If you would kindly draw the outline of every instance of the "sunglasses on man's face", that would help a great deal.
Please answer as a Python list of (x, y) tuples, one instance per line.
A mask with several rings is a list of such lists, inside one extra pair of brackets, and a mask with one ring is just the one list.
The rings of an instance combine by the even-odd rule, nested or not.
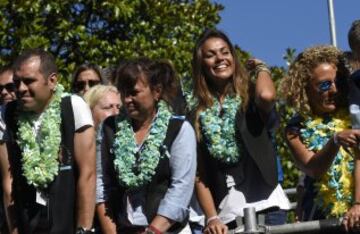
[(86, 81), (76, 81), (75, 84), (75, 88), (77, 91), (81, 91), (81, 90), (85, 89), (85, 88), (87, 84), (90, 88), (96, 85), (100, 84), (101, 81), (99, 80), (88, 80)]
[(8, 83), (4, 85), (0, 85), (0, 94), (3, 90), (4, 89), (5, 89), (9, 92), (14, 92), (16, 88), (15, 83)]

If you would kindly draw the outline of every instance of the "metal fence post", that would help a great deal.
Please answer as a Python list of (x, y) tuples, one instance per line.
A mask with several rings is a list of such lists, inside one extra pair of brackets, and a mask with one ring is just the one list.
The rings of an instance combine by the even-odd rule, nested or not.
[(254, 207), (247, 207), (249, 208), (244, 208), (244, 233), (251, 234), (259, 233), (257, 222), (256, 214), (255, 209)]

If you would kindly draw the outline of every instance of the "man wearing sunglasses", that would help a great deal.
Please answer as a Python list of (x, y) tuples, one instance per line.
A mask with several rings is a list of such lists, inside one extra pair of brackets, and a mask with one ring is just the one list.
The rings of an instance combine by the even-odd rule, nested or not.
[(13, 81), (13, 72), (10, 66), (3, 67), (5, 68), (0, 69), (0, 105), (3, 105), (16, 99), (15, 90), (15, 85)]
[[(4, 122), (3, 120), (3, 116), (5, 109), (5, 105), (10, 102), (16, 99), (15, 90), (15, 86), (13, 82), (13, 72), (11, 68), (11, 66), (5, 66), (0, 69), (0, 144), (4, 144), (4, 135), (6, 127)], [(5, 219), (6, 221), (5, 216), (3, 208), (3, 202), (1, 198), (0, 203), (0, 233), (1, 233), (5, 232), (5, 228), (6, 224)], [(0, 196), (2, 199), (2, 188), (0, 188), (0, 192), (1, 196)], [(0, 157), (4, 157), (2, 153)]]
[(63, 88), (58, 82), (58, 73), (54, 58), (51, 54), (40, 49), (32, 49), (24, 52), (15, 60), (13, 65), (14, 79), (18, 101), (9, 103), (6, 109), (5, 118), (7, 129), (6, 149), (2, 144), (0, 148), (0, 153), (4, 156), (5, 152), (9, 154), (8, 161), (4, 160), (8, 157), (1, 157), (0, 163), (1, 173), (7, 179), (2, 181), (5, 195), (4, 202), (6, 208), (10, 233), (30, 234), (61, 233), (77, 234), (84, 233), (93, 233), (91, 229), (95, 205), (95, 185), (96, 181), (95, 164), (95, 133), (90, 109), (80, 97), (64, 93)]

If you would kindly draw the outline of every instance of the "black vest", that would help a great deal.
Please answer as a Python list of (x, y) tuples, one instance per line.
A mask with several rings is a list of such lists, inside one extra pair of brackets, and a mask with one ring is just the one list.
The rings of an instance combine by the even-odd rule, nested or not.
[[(104, 121), (103, 128), (103, 137), (101, 145), (102, 165), (103, 176), (104, 184), (112, 188), (110, 195), (106, 204), (107, 209), (111, 209), (111, 213), (113, 214), (115, 219), (121, 210), (126, 210), (126, 207), (122, 207), (123, 196), (127, 188), (120, 184), (117, 179), (117, 174), (113, 162), (115, 157), (112, 150), (113, 146), (115, 125), (115, 117), (109, 117)], [(149, 184), (145, 185), (146, 193), (144, 211), (149, 224), (157, 214), (157, 210), (171, 183), (171, 174), (168, 157), (165, 156), (160, 159), (156, 172)], [(184, 121), (184, 119), (175, 118), (171, 118), (163, 145), (169, 150), (170, 150), (172, 144), (179, 132)], [(169, 231), (178, 230), (185, 226), (187, 219), (180, 223), (174, 224)], [(164, 151), (162, 147), (159, 151)]]
[[(226, 181), (226, 175), (231, 175), (234, 179), (237, 189), (243, 192), (248, 202), (255, 202), (267, 198), (276, 186), (278, 182), (277, 179), (277, 171), (275, 150), (270, 138), (266, 127), (256, 109), (255, 103), (250, 103), (246, 112), (238, 111), (236, 118), (236, 137), (242, 148), (242, 153), (238, 162), (233, 164), (225, 164), (214, 158), (210, 154), (204, 141), (201, 141), (198, 145), (198, 150), (199, 154), (198, 161), (198, 167), (201, 171), (200, 175), (204, 175), (202, 179), (209, 188), (212, 194), (216, 206), (217, 208), (228, 192)], [(194, 113), (192, 113), (192, 119), (194, 119)]]
[(8, 130), (9, 137), (8, 146), (11, 171), (13, 175), (13, 181), (12, 188), (17, 221), (16, 222), (20, 233), (30, 234), (34, 233), (42, 232), (54, 234), (69, 234), (74, 233), (75, 227), (75, 181), (74, 162), (73, 158), (74, 152), (74, 133), (75, 131), (73, 111), (71, 103), (71, 97), (69, 96), (62, 99), (61, 106), (61, 143), (60, 147), (61, 153), (61, 159), (59, 167), (59, 172), (53, 181), (43, 193), (47, 196), (48, 200), (47, 207), (36, 203), (36, 188), (28, 184), (23, 174), (21, 159), (21, 151), (16, 142), (17, 124), (17, 103), (15, 102), (9, 104), (6, 112), (5, 119)]

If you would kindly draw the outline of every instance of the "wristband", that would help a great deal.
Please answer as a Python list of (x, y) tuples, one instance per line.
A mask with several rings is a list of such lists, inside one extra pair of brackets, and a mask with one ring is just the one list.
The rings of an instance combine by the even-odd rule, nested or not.
[(216, 215), (214, 216), (213, 216), (207, 219), (206, 224), (207, 225), (212, 221), (217, 219), (221, 219)]
[(256, 83), (256, 81), (260, 72), (265, 72), (269, 74), (271, 77), (271, 72), (265, 63), (260, 63), (258, 64), (257, 64), (253, 70), (253, 71), (250, 72), (250, 78), (252, 82)]
[(163, 234), (161, 231), (152, 225), (150, 225), (146, 228), (145, 233), (148, 234)]
[(79, 227), (77, 228), (75, 233), (78, 234), (91, 234), (95, 233), (95, 230), (93, 229), (87, 229), (83, 227)]

